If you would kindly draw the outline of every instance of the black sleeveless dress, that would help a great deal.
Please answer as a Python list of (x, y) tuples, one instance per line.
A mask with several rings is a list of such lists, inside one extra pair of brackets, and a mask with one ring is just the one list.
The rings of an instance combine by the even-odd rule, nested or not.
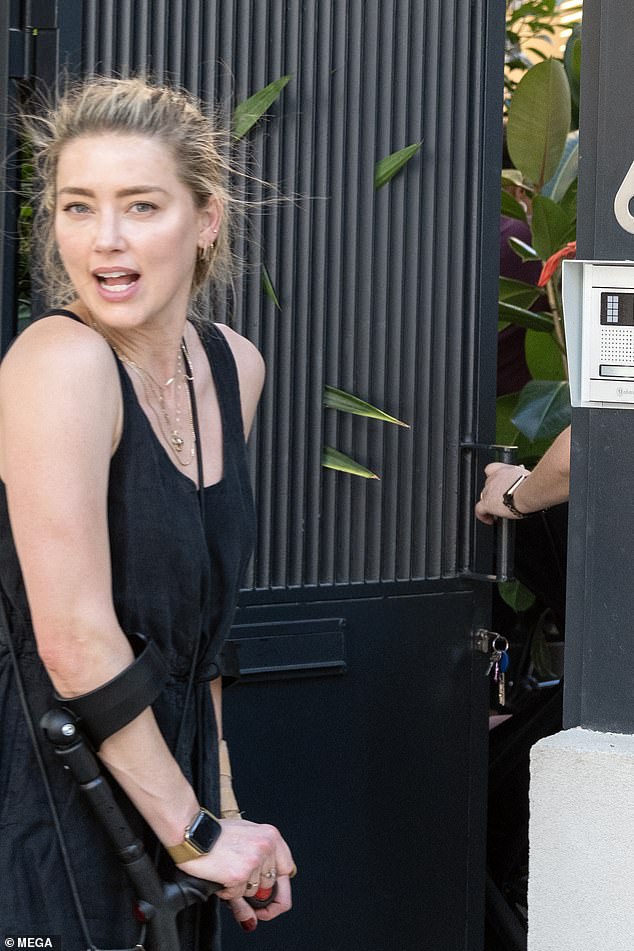
[[(117, 359), (123, 397), (124, 419), (120, 444), (111, 460), (108, 503), (114, 605), (123, 631), (140, 631), (157, 642), (170, 667), (169, 683), (152, 708), (167, 742), (204, 805), (217, 813), (219, 806), (217, 737), (208, 681), (218, 676), (219, 654), (230, 627), (241, 581), (253, 547), (254, 523), (253, 500), (248, 474), (237, 372), (233, 356), (222, 332), (213, 325), (201, 338), (211, 366), (221, 411), (225, 467), (221, 481), (204, 489), (204, 525), (195, 484), (171, 461), (139, 404), (127, 372)], [(61, 934), (63, 951), (86, 951), (87, 942), (73, 898), (16, 686), (16, 679), (4, 632), (0, 636), (0, 934)], [(46, 739), (39, 740), (74, 872), (90, 938), (98, 949), (133, 948), (142, 934), (133, 912), (133, 897), (127, 878), (83, 798), (55, 758)], [(0, 482), (0, 584), (35, 726), (54, 700), (50, 681), (37, 655), (28, 605), (9, 523), (5, 488)], [(183, 951), (218, 948), (217, 908), (214, 901), (180, 914)], [(153, 836), (141, 818), (123, 801), (129, 819), (145, 840), (150, 855), (156, 853)], [(200, 648), (193, 691), (184, 710), (192, 652), (200, 636)], [(174, 866), (163, 856), (163, 876), (169, 878)], [(75, 318), (69, 311), (54, 311)]]

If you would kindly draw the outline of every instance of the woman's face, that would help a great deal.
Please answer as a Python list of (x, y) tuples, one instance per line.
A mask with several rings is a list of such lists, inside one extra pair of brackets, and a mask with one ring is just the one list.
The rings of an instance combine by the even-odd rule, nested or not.
[(178, 178), (175, 161), (168, 147), (157, 138), (124, 134), (104, 134), (74, 139), (62, 149), (58, 164), (56, 188), (55, 235), (63, 263), (81, 301), (99, 325), (117, 330), (170, 326), (183, 320), (186, 315), (198, 247), (211, 243), (220, 222), (220, 209), (212, 199), (206, 209), (197, 209), (191, 192)]

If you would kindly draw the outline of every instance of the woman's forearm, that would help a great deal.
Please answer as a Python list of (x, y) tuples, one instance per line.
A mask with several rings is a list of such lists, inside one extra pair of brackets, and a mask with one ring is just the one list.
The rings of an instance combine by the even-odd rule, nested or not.
[(514, 495), (515, 505), (523, 513), (529, 513), (548, 508), (566, 501), (569, 496), (570, 470), (570, 427), (567, 427), (555, 440), (528, 477), (518, 487)]

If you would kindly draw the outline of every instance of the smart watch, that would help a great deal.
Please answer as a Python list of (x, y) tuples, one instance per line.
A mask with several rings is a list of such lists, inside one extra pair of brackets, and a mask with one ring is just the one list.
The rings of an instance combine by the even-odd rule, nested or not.
[(512, 484), (502, 496), (502, 503), (510, 510), (512, 514), (518, 518), (524, 518), (528, 513), (519, 512), (514, 503), (514, 494), (522, 483), (527, 479), (530, 474), (529, 472), (523, 472)]
[(175, 863), (179, 864), (189, 860), (199, 858), (209, 853), (220, 835), (222, 828), (215, 816), (206, 809), (201, 807), (191, 823), (186, 827), (183, 840), (180, 844), (166, 847), (167, 852)]

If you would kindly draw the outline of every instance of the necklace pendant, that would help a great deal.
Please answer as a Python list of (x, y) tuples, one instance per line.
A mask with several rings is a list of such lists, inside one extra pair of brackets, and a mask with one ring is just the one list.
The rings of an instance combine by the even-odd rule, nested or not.
[(170, 436), (170, 442), (172, 446), (175, 451), (180, 453), (182, 450), (184, 445), (184, 441), (182, 437), (175, 431), (173, 431)]

